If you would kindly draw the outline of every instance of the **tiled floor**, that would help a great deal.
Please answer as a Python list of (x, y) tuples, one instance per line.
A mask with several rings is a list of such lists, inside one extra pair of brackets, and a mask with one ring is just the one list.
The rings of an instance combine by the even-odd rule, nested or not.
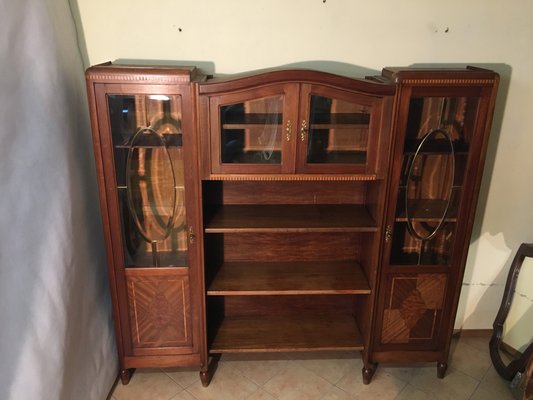
[(178, 369), (152, 370), (137, 370), (128, 385), (117, 384), (111, 396), (112, 400), (340, 400), (358, 399), (379, 400), (417, 400), (440, 399), (502, 400), (513, 399), (507, 382), (499, 377), (492, 366), (488, 351), (488, 338), (454, 338), (448, 370), (445, 378), (441, 380), (436, 378), (436, 363), (414, 367), (402, 365), (380, 365), (370, 385), (363, 385), (361, 375), (362, 362), (358, 353), (319, 353), (232, 355), (223, 356), (209, 388), (202, 387), (197, 371)]

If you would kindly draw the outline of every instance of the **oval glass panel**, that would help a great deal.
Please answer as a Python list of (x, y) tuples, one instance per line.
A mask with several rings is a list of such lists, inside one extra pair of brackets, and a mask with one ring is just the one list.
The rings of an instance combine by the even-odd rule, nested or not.
[(437, 129), (429, 132), (423, 137), (414, 155), (408, 174), (405, 193), (405, 211), (409, 233), (418, 240), (428, 240), (435, 236), (444, 223), (450, 207), (455, 169), (455, 157), (452, 139), (447, 132), (441, 129)]
[(141, 128), (132, 139), (128, 153), (126, 169), (126, 178), (128, 205), (137, 229), (146, 241), (153, 242), (162, 241), (168, 237), (173, 225), (176, 206), (176, 181), (172, 161), (163, 136), (150, 128)]

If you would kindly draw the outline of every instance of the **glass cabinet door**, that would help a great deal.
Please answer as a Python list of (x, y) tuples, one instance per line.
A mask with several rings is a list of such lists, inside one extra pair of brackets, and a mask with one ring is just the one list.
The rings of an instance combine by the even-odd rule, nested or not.
[(375, 100), (370, 98), (345, 92), (308, 85), (303, 85), (302, 92), (302, 115), (299, 128), (299, 167), (302, 172), (360, 173), (367, 172), (367, 165), (373, 155), (369, 149), (374, 145), (376, 138), (371, 134), (374, 123), (373, 116), (375, 109)]
[(395, 265), (447, 265), (451, 263), (452, 252), (456, 234), (458, 209), (462, 192), (471, 138), (478, 99), (465, 97), (413, 97), (410, 101), (403, 150), (403, 161), (398, 192), (392, 240), (392, 246), (389, 263)]
[(291, 172), (291, 158), (293, 134), (293, 125), (296, 125), (294, 112), (289, 109), (296, 91), (292, 85), (273, 85), (268, 87), (249, 91), (245, 93), (230, 94), (212, 98), (210, 106), (219, 112), (212, 112), (211, 123), (214, 130), (212, 137), (212, 165), (214, 173), (255, 173), (262, 172), (266, 173)]
[(185, 188), (181, 121), (182, 117), (181, 95), (116, 95), (108, 94), (107, 99), (108, 115), (114, 152), (114, 162), (122, 232), (124, 260), (126, 267), (188, 266), (185, 198)]

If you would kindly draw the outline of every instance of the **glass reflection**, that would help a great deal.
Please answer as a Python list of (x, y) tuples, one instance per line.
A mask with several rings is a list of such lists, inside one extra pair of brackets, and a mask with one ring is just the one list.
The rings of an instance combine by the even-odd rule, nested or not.
[(411, 98), (406, 129), (404, 148), (404, 158), (400, 178), (390, 263), (400, 265), (446, 265), (450, 263), (455, 236), (457, 214), (468, 158), (469, 145), (478, 99), (462, 97)]
[(366, 162), (370, 116), (369, 107), (337, 99), (313, 95), (310, 102), (310, 109), (308, 138), (307, 163), (348, 164), (365, 164)]
[(221, 134), (221, 157), (222, 163), (281, 164), (283, 96), (280, 95), (246, 101), (242, 103), (222, 106), (220, 110)]

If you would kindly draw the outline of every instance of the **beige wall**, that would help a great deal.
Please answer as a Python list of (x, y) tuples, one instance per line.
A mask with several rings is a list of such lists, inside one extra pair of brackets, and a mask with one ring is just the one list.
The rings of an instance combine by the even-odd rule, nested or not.
[(173, 60), (192, 63), (201, 62), (207, 71), (222, 74), (296, 63), (301, 63), (351, 75), (362, 75), (392, 65), (469, 63), (493, 68), (502, 74), (502, 83), (490, 145), (488, 159), (456, 326), (479, 329), (490, 328), (499, 304), (509, 265), (514, 252), (521, 242), (533, 242), (533, 158), (533, 125), (529, 118), (533, 113), (533, 2), (529, 0), (452, 0), (439, 2), (423, 0), (386, 1), (320, 0), (208, 0), (185, 1), (181, 0), (76, 0), (71, 0), (79, 25), (80, 41), (86, 45), (85, 59), (88, 64), (120, 59), (147, 60)]

